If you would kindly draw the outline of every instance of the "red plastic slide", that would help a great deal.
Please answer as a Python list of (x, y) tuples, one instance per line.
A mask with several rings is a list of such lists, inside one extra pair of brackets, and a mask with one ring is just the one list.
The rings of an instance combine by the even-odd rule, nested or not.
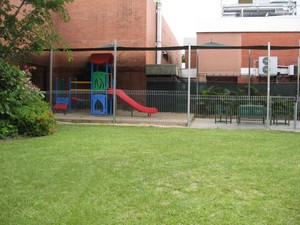
[[(141, 112), (147, 113), (149, 114), (153, 114), (158, 112), (158, 109), (156, 108), (152, 108), (144, 106), (138, 103), (127, 95), (122, 89), (116, 89), (116, 95), (120, 98), (125, 102), (131, 106), (135, 109)], [(108, 93), (112, 95), (114, 91), (114, 89), (110, 88), (108, 91)]]

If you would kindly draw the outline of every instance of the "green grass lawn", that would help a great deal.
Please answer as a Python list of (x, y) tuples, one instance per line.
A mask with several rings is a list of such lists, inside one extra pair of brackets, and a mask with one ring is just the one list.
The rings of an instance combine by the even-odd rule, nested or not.
[(102, 224), (245, 224), (300, 224), (300, 133), (292, 132), (278, 132), (274, 131), (201, 129), (109, 126), (66, 126), (58, 126), (55, 134), (46, 137), (0, 142), (0, 224), (6, 225), (13, 224)]

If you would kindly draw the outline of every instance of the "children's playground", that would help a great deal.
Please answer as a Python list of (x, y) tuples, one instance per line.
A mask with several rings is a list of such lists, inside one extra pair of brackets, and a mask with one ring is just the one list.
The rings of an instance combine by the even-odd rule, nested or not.
[[(52, 105), (58, 121), (63, 122), (88, 123), (117, 123), (163, 125), (175, 125), (202, 128), (247, 129), (299, 130), (300, 111), (294, 96), (271, 96), (270, 99), (271, 104), (268, 106), (267, 96), (244, 96), (200, 95), (197, 93), (188, 95), (187, 91), (170, 90), (166, 91), (154, 90), (125, 90), (116, 88), (116, 84), (114, 78), (114, 56), (110, 53), (103, 53), (99, 54), (91, 54), (89, 61), (90, 69), (90, 80), (81, 80), (63, 79), (57, 78), (55, 84), (56, 89), (54, 99)], [(257, 105), (261, 109), (261, 113), (257, 113)]]
[[(102, 53), (100, 54), (92, 54), (90, 57), (90, 64), (91, 68), (90, 81), (68, 80), (57, 78), (55, 84), (56, 88), (55, 97), (55, 103), (52, 108), (56, 112), (62, 112), (65, 114), (70, 113), (75, 110), (75, 111), (79, 111), (80, 105), (88, 103), (90, 106), (90, 115), (96, 115), (111, 116), (113, 113), (113, 101), (114, 95), (117, 97), (133, 109), (141, 113), (146, 113), (147, 117), (153, 114), (158, 113), (158, 109), (154, 107), (148, 107), (138, 102), (126, 94), (124, 90), (120, 89), (115, 89), (114, 91), (113, 67), (114, 58), (112, 54), (108, 53)], [(82, 93), (86, 93), (91, 93), (88, 95)]]

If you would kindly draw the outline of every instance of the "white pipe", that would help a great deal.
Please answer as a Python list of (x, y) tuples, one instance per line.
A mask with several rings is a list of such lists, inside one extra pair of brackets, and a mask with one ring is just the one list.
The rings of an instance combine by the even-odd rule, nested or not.
[[(162, 47), (162, 18), (161, 9), (162, 5), (159, 0), (158, 2), (157, 0), (156, 5), (156, 17), (157, 15), (156, 24), (156, 47)], [(161, 64), (161, 55), (162, 55), (161, 51), (157, 51), (156, 54), (156, 64)]]

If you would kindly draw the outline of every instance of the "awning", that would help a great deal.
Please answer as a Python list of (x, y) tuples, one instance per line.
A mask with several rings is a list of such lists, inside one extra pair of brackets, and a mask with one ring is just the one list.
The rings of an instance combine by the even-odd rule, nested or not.
[(205, 43), (199, 46), (210, 47), (224, 47), (228, 45), (223, 44), (216, 42), (210, 41), (206, 43)]
[(113, 54), (109, 53), (100, 53), (96, 54), (91, 54), (90, 58), (90, 62), (91, 62), (98, 65), (102, 65), (108, 63), (113, 63), (114, 59)]

